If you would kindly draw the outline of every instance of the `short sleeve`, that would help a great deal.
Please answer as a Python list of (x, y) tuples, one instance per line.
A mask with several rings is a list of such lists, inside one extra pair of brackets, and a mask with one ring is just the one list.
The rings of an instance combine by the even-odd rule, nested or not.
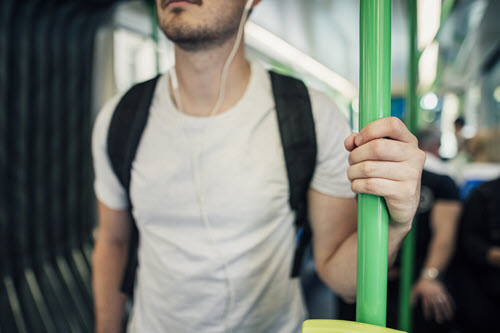
[(315, 124), (318, 150), (316, 167), (310, 187), (319, 192), (336, 197), (350, 198), (354, 197), (349, 179), (347, 178), (348, 158), (349, 154), (344, 146), (344, 141), (351, 132), (351, 130), (345, 118), (333, 101), (323, 94), (317, 91), (311, 89), (310, 94)]
[(97, 199), (110, 208), (117, 210), (127, 209), (129, 205), (126, 192), (113, 171), (107, 151), (107, 138), (109, 125), (114, 111), (120, 99), (119, 95), (106, 103), (99, 113), (94, 124), (92, 139), (92, 149), (94, 172), (95, 176), (94, 185), (94, 189)]
[(439, 186), (437, 186), (435, 190), (436, 194), (436, 199), (448, 200), (455, 201), (460, 201), (459, 189), (458, 188), (456, 184), (451, 177), (446, 175), (442, 175), (440, 180), (439, 182)]

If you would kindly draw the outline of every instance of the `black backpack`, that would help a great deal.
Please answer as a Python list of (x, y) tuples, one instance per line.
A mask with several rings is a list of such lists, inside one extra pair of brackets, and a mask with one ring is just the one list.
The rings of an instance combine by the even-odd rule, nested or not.
[[(315, 128), (309, 95), (306, 87), (302, 81), (270, 71), (270, 75), (286, 165), (290, 191), (289, 203), (296, 215), (295, 223), (299, 237), (295, 253), (291, 276), (296, 278), (300, 272), (302, 258), (311, 237), (311, 233), (307, 211), (307, 192), (315, 167), (317, 150)], [(114, 111), (108, 131), (107, 148), (112, 167), (122, 185), (127, 192), (130, 212), (132, 210), (132, 203), (130, 199), (129, 187), (131, 179), (131, 167), (144, 129), (147, 122), (150, 106), (159, 76), (133, 86), (122, 98)], [(126, 267), (121, 288), (124, 293), (132, 296), (137, 265), (138, 230), (134, 220)]]

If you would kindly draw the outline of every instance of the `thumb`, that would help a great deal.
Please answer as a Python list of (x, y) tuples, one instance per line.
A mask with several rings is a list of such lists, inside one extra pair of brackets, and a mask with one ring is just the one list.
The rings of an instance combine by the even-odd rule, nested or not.
[(355, 143), (356, 135), (357, 137), (358, 133), (353, 133), (349, 135), (344, 142), (344, 147), (345, 145), (346, 150), (350, 152), (356, 148), (357, 146)]

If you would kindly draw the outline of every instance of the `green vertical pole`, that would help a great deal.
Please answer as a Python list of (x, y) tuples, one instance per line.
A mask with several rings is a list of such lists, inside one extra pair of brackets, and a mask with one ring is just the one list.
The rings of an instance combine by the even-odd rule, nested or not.
[[(357, 321), (380, 326), (386, 326), (387, 281), (388, 229), (388, 213), (383, 198), (366, 194), (360, 194), (358, 198), (358, 251), (357, 284), (357, 308), (356, 313)], [(391, 33), (391, 0), (361, 0), (360, 5), (360, 129), (379, 118), (390, 116), (390, 97)]]
[(159, 46), (158, 25), (158, 19), (157, 12), (156, 1), (152, 1), (151, 8), (151, 17), (152, 39), (153, 39), (155, 46), (155, 64), (156, 72), (158, 75), (160, 71), (159, 56)]
[[(412, 321), (412, 314), (411, 301), (410, 299), (413, 279), (414, 269), (415, 234), (412, 229), (405, 238), (402, 248), (402, 254), (401, 273), (399, 289), (399, 312), (398, 325), (399, 329), (411, 333)], [(415, 219), (413, 223), (416, 223)]]
[[(408, 55), (409, 53), (408, 70), (407, 99), (407, 109), (406, 122), (409, 129), (413, 134), (418, 130), (417, 88), (418, 80), (418, 58), (419, 56), (417, 34), (417, 4), (416, 0), (408, 0), (409, 46)], [(405, 238), (402, 248), (402, 256), (401, 273), (399, 291), (399, 329), (410, 332), (412, 327), (412, 310), (410, 297), (413, 282), (414, 268), (415, 238), (415, 231), (412, 229)], [(416, 218), (413, 223), (416, 227)]]
[(418, 73), (418, 60), (419, 56), (417, 32), (417, 0), (408, 0), (408, 20), (409, 26), (408, 33), (409, 44), (408, 79), (407, 104), (407, 125), (410, 131), (415, 134), (418, 130), (418, 108), (417, 95)]

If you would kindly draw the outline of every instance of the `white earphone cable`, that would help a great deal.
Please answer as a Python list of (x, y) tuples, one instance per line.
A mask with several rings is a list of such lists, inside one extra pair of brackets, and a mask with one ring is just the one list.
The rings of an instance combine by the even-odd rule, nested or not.
[[(229, 275), (228, 263), (224, 255), (218, 251), (212, 231), (211, 224), (205, 209), (205, 197), (202, 173), (203, 168), (202, 165), (204, 146), (205, 125), (202, 130), (200, 153), (197, 166), (195, 165), (196, 157), (192, 148), (191, 150), (192, 177), (195, 184), (197, 198), (200, 210), (200, 214), (211, 243), (217, 257), (221, 258), (223, 264), (228, 294), (228, 302), (224, 319), (225, 332), (231, 333), (232, 329), (228, 321), (230, 312), (234, 303), (234, 294), (232, 282)], [(254, 0), (247, 0), (240, 22), (235, 43), (223, 67), (220, 81), (218, 98), (208, 117), (216, 115), (222, 105), (225, 95), (225, 90), (227, 82), (227, 77), (230, 66), (235, 56), (241, 42), (245, 24)], [(183, 109), (175, 67), (171, 71), (170, 76), (174, 97), (178, 110), (182, 112)]]

